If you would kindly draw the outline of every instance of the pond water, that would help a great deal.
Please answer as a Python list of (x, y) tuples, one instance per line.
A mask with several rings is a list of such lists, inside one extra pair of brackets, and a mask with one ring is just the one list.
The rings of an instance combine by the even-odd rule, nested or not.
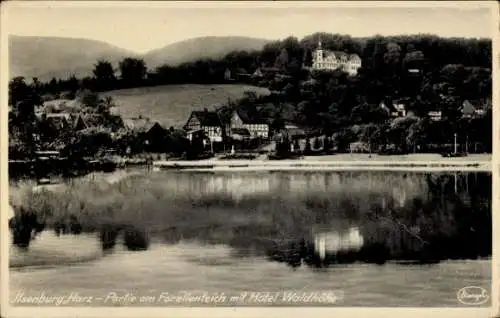
[[(256, 306), (271, 305), (410, 306), (465, 306), (457, 300), (457, 291), (468, 286), (482, 287), (489, 293), (491, 288), (491, 173), (342, 172), (245, 172), (230, 173), (172, 172), (168, 171), (135, 176), (104, 185), (67, 186), (79, 188), (70, 199), (79, 203), (65, 206), (69, 210), (79, 207), (83, 222), (98, 222), (106, 217), (146, 228), (153, 241), (147, 251), (130, 252), (118, 245), (114, 251), (73, 264), (63, 254), (77, 249), (80, 258), (87, 248), (90, 255), (99, 255), (91, 233), (78, 238), (56, 237), (50, 232), (44, 232), (27, 252), (11, 252), (10, 298), (13, 303), (24, 306), (22, 295), (63, 295), (94, 296), (93, 305), (184, 305), (239, 305)], [(44, 267), (23, 265), (42, 265), (18, 253), (45, 255)], [(65, 197), (51, 196), (54, 201), (70, 200)], [(132, 297), (145, 297), (142, 303)]]

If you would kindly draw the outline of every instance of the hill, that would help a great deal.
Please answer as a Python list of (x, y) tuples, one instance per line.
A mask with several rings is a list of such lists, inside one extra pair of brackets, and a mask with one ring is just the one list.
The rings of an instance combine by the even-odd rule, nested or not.
[(166, 64), (174, 66), (186, 62), (194, 61), (203, 58), (221, 58), (232, 51), (241, 50), (250, 51), (257, 50), (261, 50), (265, 44), (272, 42), (269, 40), (249, 37), (231, 36), (213, 36), (209, 37), (202, 37), (194, 38), (179, 42), (174, 43), (148, 52), (143, 57), (148, 67), (153, 69), (161, 65)]
[(227, 102), (229, 98), (233, 100), (243, 97), (245, 91), (252, 91), (258, 94), (269, 94), (268, 90), (264, 88), (238, 84), (212, 85), (205, 85), (188, 84), (184, 85), (174, 85), (136, 88), (132, 89), (112, 91), (102, 94), (105, 96), (112, 96), (117, 106), (113, 111), (125, 117), (136, 117), (140, 115), (159, 121), (166, 127), (180, 127), (184, 125), (192, 110), (202, 110), (204, 107), (210, 110), (220, 105)]
[(9, 52), (10, 78), (17, 76), (23, 76), (29, 79), (33, 77), (37, 77), (42, 81), (49, 81), (52, 77), (59, 78), (66, 78), (73, 74), (79, 78), (86, 76), (90, 76), (94, 65), (98, 59), (105, 59), (111, 62), (116, 67), (121, 59), (128, 56), (134, 56), (137, 54), (101, 41), (83, 39), (52, 37), (24, 36), (17, 36), (9, 35)]
[(79, 78), (91, 75), (93, 67), (97, 60), (102, 59), (109, 60), (117, 69), (119, 61), (125, 57), (134, 57), (143, 58), (150, 70), (164, 64), (174, 65), (192, 61), (202, 58), (219, 58), (234, 50), (245, 50), (249, 51), (261, 49), (269, 40), (246, 37), (229, 36), (225, 37), (206, 37), (190, 39), (172, 44), (153, 50), (142, 55), (120, 48), (104, 42), (93, 40), (55, 37), (21, 36), (10, 35), (9, 38), (10, 78), (17, 76), (23, 76), (29, 79), (36, 76), (42, 81), (48, 81), (53, 77), (62, 79), (67, 78), (72, 74)]

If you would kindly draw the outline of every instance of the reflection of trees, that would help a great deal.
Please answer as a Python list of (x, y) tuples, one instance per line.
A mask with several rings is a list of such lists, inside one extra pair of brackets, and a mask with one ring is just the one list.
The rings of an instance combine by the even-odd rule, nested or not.
[[(155, 203), (169, 210), (161, 216), (168, 215), (168, 226), (173, 228), (164, 233), (170, 243), (182, 239), (195, 239), (203, 242), (228, 244), (239, 251), (238, 256), (267, 255), (270, 259), (286, 262), (293, 266), (304, 263), (319, 267), (323, 264), (362, 261), (373, 263), (382, 263), (389, 259), (402, 260), (414, 260), (427, 263), (448, 258), (473, 258), (477, 256), (491, 255), (491, 175), (481, 173), (434, 174), (412, 173), (372, 173), (351, 172), (324, 176), (317, 180), (313, 172), (291, 178), (289, 173), (275, 173), (264, 177), (276, 183), (267, 194), (259, 193), (244, 196), (237, 200), (226, 190), (216, 193), (205, 193), (203, 185), (214, 176), (206, 175), (200, 180), (200, 174), (187, 178), (175, 179), (174, 196), (165, 206), (162, 202)], [(359, 226), (365, 245), (358, 251), (341, 250), (321, 261), (314, 252), (314, 229), (342, 231), (352, 226)], [(402, 205), (392, 190), (395, 186), (405, 189), (406, 197)], [(184, 182), (191, 182), (200, 187), (197, 192), (190, 185), (185, 191), (180, 188)], [(290, 183), (303, 183), (303, 191), (291, 191)], [(324, 191), (322, 183), (330, 182), (330, 187)]]
[(321, 266), (321, 261), (314, 255), (314, 248), (311, 237), (307, 237), (307, 229), (316, 224), (325, 224), (338, 217), (351, 219), (362, 227), (362, 233), (366, 243), (359, 252), (343, 251), (327, 257), (326, 262), (334, 263), (358, 260), (376, 263), (380, 263), (387, 259), (410, 260), (427, 263), (449, 258), (473, 258), (491, 255), (491, 177), (485, 174), (437, 174), (417, 175), (413, 177), (424, 178), (428, 190), (420, 195), (406, 200), (403, 206), (399, 205), (395, 199), (384, 193), (377, 192), (365, 193), (365, 204), (361, 203), (355, 195), (348, 197), (336, 197), (332, 200), (312, 195), (307, 197), (305, 204), (307, 213), (299, 208), (287, 209), (286, 214), (274, 214), (273, 225), (281, 234), (289, 238), (286, 244), (276, 244), (268, 247), (268, 253), (272, 259), (288, 262), (291, 266), (296, 266), (300, 259), (313, 266)]

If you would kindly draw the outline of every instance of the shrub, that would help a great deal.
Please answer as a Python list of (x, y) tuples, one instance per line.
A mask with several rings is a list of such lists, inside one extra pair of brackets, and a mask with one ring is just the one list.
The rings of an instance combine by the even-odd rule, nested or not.
[(124, 240), (124, 245), (131, 251), (135, 251), (146, 250), (149, 245), (149, 239), (148, 235), (146, 231), (142, 229), (138, 229), (132, 226), (128, 226), (123, 230)]

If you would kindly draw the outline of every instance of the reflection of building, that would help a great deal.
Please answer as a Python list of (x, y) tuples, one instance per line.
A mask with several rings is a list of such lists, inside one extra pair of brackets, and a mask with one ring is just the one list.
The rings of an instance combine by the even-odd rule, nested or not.
[(322, 232), (315, 234), (314, 239), (315, 252), (318, 254), (321, 259), (325, 259), (327, 253), (335, 253), (339, 251), (358, 250), (363, 246), (364, 240), (362, 235), (357, 227), (354, 227), (343, 233), (336, 231)]
[(206, 109), (203, 111), (193, 111), (190, 116), (184, 128), (188, 134), (188, 138), (198, 131), (203, 131), (209, 139), (213, 142), (221, 142), (223, 134), (222, 129), (222, 125), (220, 119), (218, 115), (215, 111), (209, 111)]
[(361, 58), (356, 54), (348, 54), (344, 52), (324, 50), (322, 46), (321, 40), (318, 43), (318, 48), (314, 51), (313, 56), (312, 70), (336, 70), (338, 69), (348, 73), (350, 75), (357, 75), (358, 70), (361, 66)]
[(244, 176), (234, 176), (229, 178), (226, 176), (212, 176), (203, 183), (203, 189), (196, 189), (196, 193), (215, 194), (229, 194), (233, 199), (238, 199), (246, 195), (253, 195), (263, 193), (269, 193), (271, 190), (269, 178), (252, 177)]

